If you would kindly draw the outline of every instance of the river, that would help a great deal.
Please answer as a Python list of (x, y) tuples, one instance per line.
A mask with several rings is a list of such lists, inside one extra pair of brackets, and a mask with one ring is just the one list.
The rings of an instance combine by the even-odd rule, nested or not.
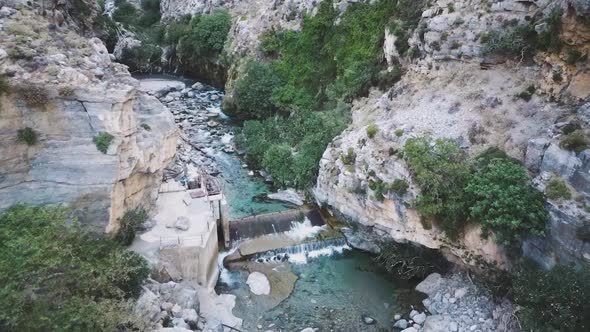
[[(314, 240), (318, 233), (316, 228), (294, 224), (298, 229), (294, 230), (304, 243), (289, 250), (289, 259), (277, 259), (276, 253), (262, 254), (248, 261), (229, 264), (228, 269), (223, 271), (216, 287), (216, 292), (236, 295), (235, 315), (243, 319), (243, 331), (299, 331), (307, 327), (316, 328), (320, 331), (381, 331), (390, 329), (394, 314), (407, 312), (411, 305), (420, 303), (423, 297), (413, 290), (415, 284), (395, 279), (380, 269), (369, 254), (349, 248), (342, 238), (332, 241), (315, 241), (313, 245), (307, 243)], [(193, 81), (163, 76), (140, 77), (143, 85), (158, 85), (175, 84), (181, 80), (189, 88), (158, 97), (172, 112), (178, 125), (190, 140), (199, 147), (186, 154), (210, 174), (220, 179), (229, 205), (232, 219), (254, 214), (282, 211), (290, 207), (282, 203), (258, 199), (271, 191), (268, 185), (258, 172), (249, 170), (240, 159), (233, 144), (234, 135), (239, 125), (221, 112), (222, 91)], [(252, 294), (247, 283), (248, 274), (255, 271), (264, 272), (270, 281), (271, 292), (268, 296)], [(320, 232), (327, 231), (328, 226), (323, 226)]]

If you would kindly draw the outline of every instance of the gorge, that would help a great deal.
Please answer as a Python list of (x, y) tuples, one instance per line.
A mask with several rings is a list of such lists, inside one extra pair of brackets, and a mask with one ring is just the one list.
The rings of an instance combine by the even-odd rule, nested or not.
[(340, 1), (278, 0), (120, 0), (112, 1), (62, 0), (42, 1), (0, 0), (0, 240), (6, 244), (0, 251), (0, 331), (191, 331), (583, 331), (590, 325), (590, 255), (588, 130), (590, 105), (590, 3), (583, 0)]

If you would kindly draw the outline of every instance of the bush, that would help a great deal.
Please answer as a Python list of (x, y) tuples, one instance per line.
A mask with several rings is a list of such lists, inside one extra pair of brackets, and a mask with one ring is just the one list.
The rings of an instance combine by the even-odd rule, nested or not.
[(575, 130), (569, 134), (562, 137), (560, 141), (560, 147), (578, 153), (584, 150), (588, 147), (588, 141), (585, 134), (583, 130)]
[(367, 136), (372, 139), (373, 138), (374, 138), (376, 134), (377, 134), (379, 129), (377, 125), (373, 124), (370, 124), (366, 129)]
[(490, 230), (494, 232), (495, 236), (494, 240), (499, 243), (508, 244), (515, 243), (529, 236), (539, 236), (544, 234), (545, 223), (548, 215), (544, 207), (544, 200), (542, 194), (531, 185), (525, 167), (511, 160), (503, 159), (493, 159), (486, 165), (477, 169), (471, 177), (465, 189), (466, 194), (470, 201), (469, 207), (470, 217), (482, 225), (484, 234)]
[(96, 136), (95, 136), (93, 140), (98, 150), (103, 153), (106, 154), (109, 147), (111, 143), (114, 138), (115, 137), (106, 132), (101, 132)]
[(274, 28), (270, 30), (263, 33), (260, 38), (260, 47), (263, 53), (267, 55), (272, 56), (278, 55), (281, 47), (281, 39), (280, 34)]
[(40, 108), (46, 105), (49, 100), (49, 96), (48, 92), (45, 87), (35, 84), (21, 84), (15, 89), (21, 99), (31, 108)]
[(517, 313), (525, 330), (532, 331), (588, 331), (590, 327), (590, 269), (586, 267), (575, 268), (563, 265), (558, 265), (548, 271), (543, 271), (533, 267), (529, 267), (516, 275), (513, 281), (514, 301), (523, 308)]
[(400, 128), (396, 129), (394, 132), (395, 136), (399, 137), (403, 136), (404, 132), (404, 129)]
[(351, 147), (349, 147), (346, 154), (341, 154), (341, 156), (340, 157), (344, 165), (352, 165), (355, 163), (356, 157), (356, 153), (355, 153), (353, 148)]
[(18, 140), (25, 143), (30, 146), (36, 144), (37, 140), (37, 135), (35, 131), (31, 128), (30, 127), (26, 127), (23, 129), (19, 129), (17, 133)]
[(529, 57), (538, 51), (548, 51), (557, 52), (561, 47), (561, 42), (559, 38), (561, 23), (561, 9), (557, 8), (543, 21), (547, 24), (547, 30), (538, 34), (535, 30), (535, 23), (529, 23), (510, 28), (490, 32), (482, 42), (484, 44), (482, 50), (483, 54), (490, 53), (501, 54), (518, 57)]
[(274, 182), (281, 186), (287, 186), (290, 181), (292, 172), (291, 167), (293, 164), (293, 159), (291, 147), (285, 144), (278, 145), (273, 145), (265, 152), (263, 160), (263, 166), (272, 174)]
[(405, 195), (407, 192), (408, 187), (409, 189), (409, 185), (406, 180), (402, 179), (395, 179), (391, 185), (390, 187), (391, 191), (392, 191), (401, 196)]
[(142, 257), (106, 239), (98, 240), (80, 230), (77, 224), (68, 219), (66, 211), (58, 207), (34, 207), (17, 205), (0, 214), (0, 297), (0, 330), (13, 331), (127, 331), (144, 329), (143, 322), (132, 314), (133, 304), (130, 300), (138, 296), (143, 282), (149, 273), (148, 265)]
[(141, 126), (144, 130), (149, 131), (151, 131), (151, 127), (147, 124), (146, 123), (142, 123)]
[(191, 22), (192, 26), (191, 37), (191, 43), (192, 49), (196, 53), (192, 56), (198, 56), (213, 57), (218, 55), (223, 49), (229, 31), (231, 26), (231, 15), (225, 10), (217, 10), (211, 14), (202, 16), (195, 18)]
[(563, 199), (568, 200), (572, 197), (571, 193), (564, 180), (558, 177), (552, 177), (546, 185), (545, 191), (545, 195), (550, 199), (555, 200), (559, 200)]
[(268, 65), (255, 61), (251, 61), (247, 66), (245, 71), (235, 84), (234, 97), (235, 108), (231, 109), (223, 109), (226, 113), (239, 119), (263, 119), (272, 115), (275, 111), (275, 107), (272, 101), (272, 93), (280, 86), (280, 80)]
[(120, 226), (119, 230), (115, 236), (114, 235), (114, 240), (122, 245), (127, 246), (131, 245), (135, 237), (135, 235), (140, 226), (147, 220), (147, 212), (141, 208), (136, 209), (127, 211), (119, 221), (120, 222)]
[(462, 232), (463, 227), (466, 222), (468, 213), (464, 189), (469, 179), (470, 171), (466, 161), (466, 155), (454, 141), (439, 139), (433, 142), (430, 138), (412, 138), (407, 141), (404, 147), (404, 156), (412, 173), (414, 181), (421, 189), (421, 193), (416, 200), (416, 208), (423, 216), (434, 219), (440, 223), (441, 227), (452, 240)]

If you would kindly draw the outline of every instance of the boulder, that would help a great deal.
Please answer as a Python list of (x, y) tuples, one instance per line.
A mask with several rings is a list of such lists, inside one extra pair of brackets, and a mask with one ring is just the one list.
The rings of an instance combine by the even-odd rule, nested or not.
[(142, 316), (146, 320), (151, 322), (155, 322), (159, 320), (160, 309), (158, 296), (154, 293), (148, 289), (144, 289), (136, 303), (135, 310), (138, 314)]
[(538, 138), (536, 139), (532, 139), (528, 141), (524, 162), (528, 169), (533, 172), (537, 173), (540, 169), (541, 164), (545, 150), (549, 144), (549, 140), (542, 138)]
[(569, 151), (562, 149), (557, 144), (550, 144), (543, 157), (540, 168), (541, 172), (555, 173), (568, 180), (582, 164), (581, 160), (577, 158), (575, 153), (573, 151)]
[(279, 190), (278, 192), (269, 194), (267, 195), (269, 199), (281, 201), (289, 203), (298, 206), (302, 206), (304, 203), (304, 198), (294, 189), (289, 188), (285, 190)]
[(188, 230), (190, 226), (189, 225), (189, 219), (185, 216), (179, 216), (176, 221), (175, 224), (175, 228), (184, 231)]
[(442, 276), (440, 274), (436, 273), (432, 273), (425, 279), (420, 283), (417, 285), (415, 289), (420, 292), (424, 293), (430, 296), (436, 292), (440, 286), (443, 280)]
[(363, 323), (367, 325), (371, 325), (376, 324), (376, 320), (373, 318), (367, 315), (361, 315)]
[(393, 325), (393, 327), (401, 329), (406, 329), (408, 326), (408, 321), (404, 319), (398, 319)]
[(170, 281), (178, 282), (182, 281), (182, 276), (180, 272), (171, 264), (167, 262), (161, 261), (152, 267), (151, 274), (151, 278), (161, 283), (166, 283)]
[(182, 307), (180, 305), (176, 304), (172, 307), (171, 311), (172, 315), (177, 318), (183, 317), (182, 316)]
[(426, 314), (425, 313), (421, 313), (416, 315), (412, 318), (417, 324), (423, 324), (425, 322), (426, 318)]
[(263, 273), (257, 272), (253, 272), (248, 276), (247, 283), (250, 288), (251, 292), (256, 295), (266, 295), (270, 294), (270, 284), (267, 277)]
[(181, 318), (173, 318), (172, 320), (172, 324), (176, 327), (187, 329), (190, 329), (190, 326)]
[(195, 325), (197, 324), (199, 320), (199, 316), (195, 309), (184, 309), (182, 312), (182, 317), (186, 323), (187, 322), (190, 325)]
[(418, 330), (417, 329), (413, 327), (408, 327), (410, 328), (407, 328), (401, 331), (402, 332), (418, 332)]

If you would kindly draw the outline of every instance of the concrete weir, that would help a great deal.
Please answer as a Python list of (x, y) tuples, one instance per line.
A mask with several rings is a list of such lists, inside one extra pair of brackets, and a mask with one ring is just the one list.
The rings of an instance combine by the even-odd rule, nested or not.
[(250, 216), (234, 220), (229, 223), (229, 238), (232, 243), (245, 239), (251, 239), (266, 235), (290, 231), (294, 221), (302, 221), (306, 218), (311, 221), (311, 226), (323, 226), (325, 223), (322, 216), (317, 208), (303, 207), (304, 208), (295, 209), (279, 212)]

